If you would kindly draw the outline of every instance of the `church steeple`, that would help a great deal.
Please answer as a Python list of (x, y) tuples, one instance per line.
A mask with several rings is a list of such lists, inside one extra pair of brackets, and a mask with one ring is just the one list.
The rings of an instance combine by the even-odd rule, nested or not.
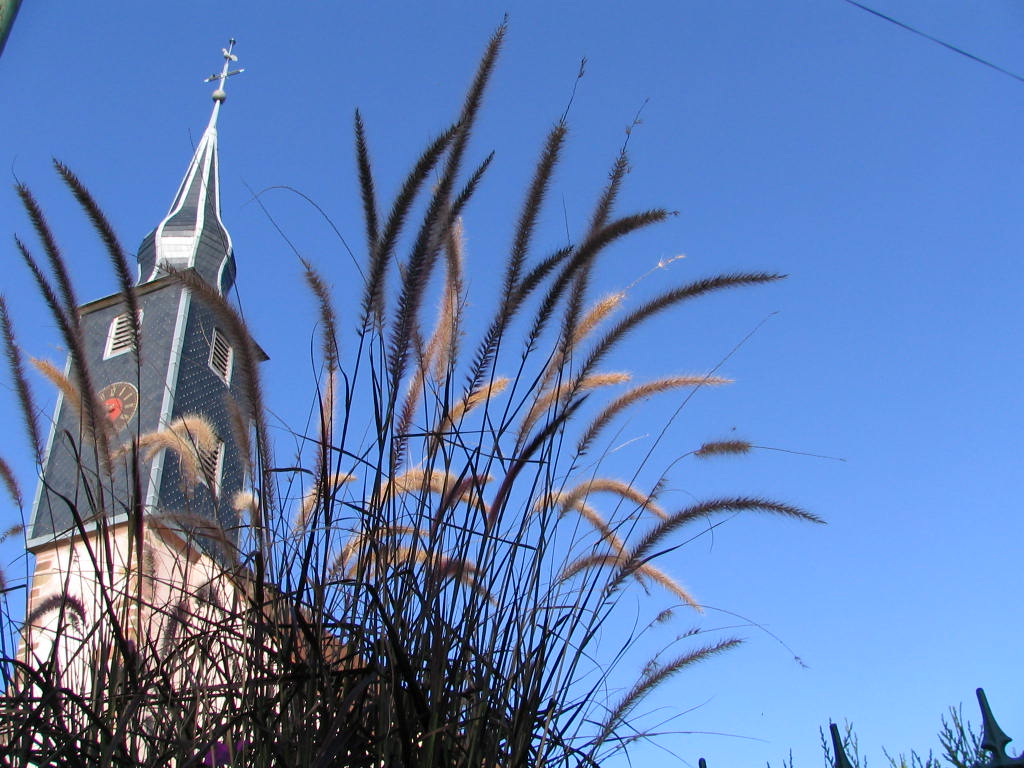
[(225, 84), (228, 78), (245, 70), (230, 70), (230, 65), (238, 59), (232, 52), (235, 42), (232, 38), (227, 49), (223, 49), (224, 63), (221, 72), (210, 76), (205, 82), (217, 81), (217, 86), (212, 95), (214, 103), (209, 123), (198, 145), (168, 213), (153, 232), (145, 238), (139, 252), (139, 285), (155, 280), (171, 269), (181, 271), (192, 267), (208, 282), (225, 295), (235, 278), (235, 267), (231, 238), (221, 219), (220, 210), (219, 165), (217, 141), (217, 121), (221, 107), (226, 98)]
[[(168, 214), (145, 240), (139, 254), (140, 274), (132, 302), (121, 291), (78, 307), (80, 348), (66, 368), (90, 374), (70, 377), (73, 382), (89, 381), (93, 392), (79, 392), (72, 383), (58, 396), (26, 543), (36, 557), (23, 634), (22, 656), (31, 667), (48, 664), (65, 674), (60, 685), (88, 700), (97, 678), (91, 664), (110, 653), (113, 620), (116, 615), (118, 636), (140, 648), (165, 648), (183, 614), (191, 618), (196, 595), (222, 595), (221, 569), (233, 566), (246, 538), (250, 477), (249, 438), (251, 365), (235, 365), (235, 350), (255, 348), (246, 331), (225, 320), (221, 305), (194, 284), (167, 274), (172, 270), (194, 272), (223, 294), (232, 284), (234, 273), (231, 240), (220, 218), (217, 146), (217, 120), (234, 56), (228, 47), (222, 71), (207, 80), (216, 82), (213, 112)], [(107, 421), (82, 417), (87, 397), (102, 405)], [(215, 672), (199, 664), (196, 679), (207, 686)]]
[[(253, 342), (239, 338), (204, 297), (167, 273), (193, 271), (224, 296), (233, 283), (235, 270), (231, 239), (221, 220), (217, 146), (217, 119), (226, 96), (223, 84), (232, 74), (234, 40), (223, 52), (224, 68), (206, 81), (216, 81), (211, 116), (167, 215), (144, 240), (138, 256), (140, 271), (136, 289), (138, 330), (143, 360), (134, 351), (129, 310), (121, 293), (108, 296), (79, 307), (85, 361), (110, 422), (102, 434), (120, 461), (115, 472), (100, 463), (95, 438), (85, 431), (74, 399), (59, 399), (29, 533), (29, 546), (38, 551), (82, 535), (82, 521), (105, 517), (112, 526), (128, 521), (132, 498), (152, 519), (206, 519), (222, 532), (221, 542), (237, 542), (243, 525), (233, 505), (235, 496), (245, 489), (248, 445), (233, 438), (249, 412), (247, 370), (234, 364), (235, 350)], [(127, 467), (127, 457), (138, 463)], [(100, 499), (107, 507), (95, 507)]]

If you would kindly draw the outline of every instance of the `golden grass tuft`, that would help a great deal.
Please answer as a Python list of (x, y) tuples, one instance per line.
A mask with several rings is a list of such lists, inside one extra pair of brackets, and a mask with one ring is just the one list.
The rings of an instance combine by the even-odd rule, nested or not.
[(558, 503), (563, 504), (563, 510), (574, 505), (578, 502), (587, 499), (590, 494), (603, 492), (614, 494), (634, 503), (662, 519), (666, 519), (668, 514), (657, 504), (652, 496), (643, 492), (626, 482), (612, 478), (593, 478), (578, 485), (567, 491), (550, 495), (558, 497)]
[(608, 542), (616, 552), (622, 553), (625, 548), (624, 542), (613, 532), (606, 519), (592, 507), (583, 501), (583, 497), (557, 492), (553, 492), (538, 500), (535, 509), (550, 505), (560, 507), (559, 517), (563, 517), (570, 509), (575, 510), (596, 529), (602, 534), (602, 539)]
[(295, 531), (303, 530), (307, 527), (310, 514), (320, 501), (332, 497), (341, 486), (355, 480), (356, 476), (346, 473), (334, 473), (324, 478), (322, 483), (317, 484), (304, 494), (297, 514), (294, 527)]
[(139, 439), (139, 448), (144, 450), (143, 459), (150, 462), (161, 450), (169, 449), (177, 455), (183, 482), (187, 488), (193, 488), (201, 482), (210, 480), (200, 477), (200, 456), (202, 451), (212, 451), (217, 447), (219, 440), (211, 424), (203, 416), (196, 414), (189, 414), (174, 421), (164, 429), (142, 435)]
[(705, 442), (693, 455), (699, 458), (706, 458), (714, 456), (727, 455), (740, 455), (749, 453), (753, 447), (750, 442), (734, 439), (728, 440)]
[(172, 451), (178, 456), (182, 479), (186, 486), (190, 488), (196, 486), (199, 480), (198, 467), (198, 458), (193, 445), (179, 434), (166, 429), (142, 435), (139, 440), (139, 447), (144, 450), (142, 455), (145, 461), (150, 461), (161, 451), (167, 449)]
[(627, 383), (631, 378), (630, 374), (623, 372), (594, 374), (580, 379), (574, 379), (551, 388), (539, 394), (530, 410), (524, 418), (519, 432), (520, 442), (525, 439), (542, 415), (554, 404), (563, 402), (568, 398), (580, 393), (603, 387)]
[(731, 379), (708, 375), (676, 375), (662, 378), (636, 386), (609, 403), (589, 424), (577, 444), (577, 453), (583, 454), (601, 432), (615, 417), (628, 408), (655, 395), (686, 387), (717, 386), (732, 383)]
[(239, 490), (233, 496), (231, 502), (232, 509), (236, 512), (240, 521), (243, 519), (243, 514), (245, 515), (244, 519), (250, 526), (254, 525), (260, 519), (259, 512), (259, 498), (252, 490)]
[[(426, 470), (415, 468), (406, 471), (389, 481), (384, 481), (381, 485), (379, 492), (375, 494), (373, 501), (378, 505), (397, 495), (422, 491), (445, 495), (460, 484), (460, 479), (454, 474), (440, 470)], [(473, 477), (473, 483), (464, 489), (458, 500), (469, 504), (486, 512), (486, 505), (476, 488), (491, 481), (492, 476)]]
[(457, 217), (448, 233), (445, 250), (447, 259), (446, 264), (444, 292), (439, 302), (438, 315), (435, 329), (428, 343), (425, 355), (425, 367), (432, 366), (432, 376), (440, 382), (447, 376), (449, 368), (456, 360), (460, 334), (460, 325), (463, 303), (463, 273), (465, 238), (462, 217)]
[(453, 407), (447, 417), (443, 426), (439, 431), (445, 432), (460, 421), (466, 414), (504, 391), (510, 383), (510, 379), (506, 377), (496, 377), (491, 382), (476, 389), (469, 393)]
[(703, 608), (693, 597), (690, 592), (683, 587), (680, 583), (660, 569), (649, 563), (644, 563), (638, 570), (638, 575), (643, 574), (674, 594), (690, 607), (699, 613), (703, 613)]
[(212, 450), (219, 444), (219, 439), (209, 421), (204, 417), (198, 414), (188, 414), (171, 423), (167, 429), (177, 434), (190, 443), (198, 450)]
[[(426, 537), (428, 532), (415, 526), (389, 525), (371, 531), (359, 532), (352, 535), (338, 553), (331, 570), (336, 575), (349, 573), (352, 569), (353, 559), (356, 554), (364, 551), (369, 560), (375, 560), (374, 553), (380, 551), (377, 546), (370, 546), (370, 541), (375, 545), (387, 546), (383, 543), (391, 538), (405, 536), (413, 536)], [(393, 550), (383, 549), (387, 552)]]
[(0, 457), (0, 478), (10, 497), (19, 508), (23, 508), (24, 504), (23, 495), (19, 484), (12, 469), (6, 460)]
[(62, 393), (64, 399), (81, 418), (81, 395), (77, 386), (60, 370), (51, 361), (32, 357), (29, 362)]
[(594, 304), (582, 318), (576, 328), (569, 348), (575, 348), (606, 318), (620, 306), (626, 295), (625, 290), (606, 296)]

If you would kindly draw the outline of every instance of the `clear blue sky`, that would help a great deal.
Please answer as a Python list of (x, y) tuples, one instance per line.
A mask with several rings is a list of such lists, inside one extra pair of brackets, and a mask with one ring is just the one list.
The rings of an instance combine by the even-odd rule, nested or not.
[[(764, 446), (843, 458), (841, 462), (767, 450), (720, 464), (681, 464), (673, 474), (674, 499), (725, 492), (765, 494), (797, 503), (828, 519), (827, 528), (762, 519), (737, 519), (678, 552), (667, 565), (703, 602), (750, 618), (784, 640), (793, 654), (759, 629), (739, 629), (748, 645), (670, 683), (651, 706), (688, 711), (670, 727), (734, 736), (679, 735), (663, 740), (689, 766), (705, 755), (713, 768), (780, 762), (791, 747), (798, 766), (820, 765), (817, 728), (832, 719), (854, 721), (868, 755), (932, 745), (941, 712), (961, 700), (975, 721), (974, 687), (985, 686), (1000, 724), (1024, 746), (1020, 637), (1022, 426), (1021, 183), (1024, 178), (1024, 85), (837, 0), (622, 2), (242, 3), (49, 3), (25, 0), (0, 65), (0, 163), (10, 183), (0, 193), (0, 234), (31, 234), (10, 186), (16, 178), (29, 183), (46, 205), (87, 300), (111, 293), (114, 284), (100, 249), (48, 166), (52, 155), (68, 163), (94, 191), (131, 250), (163, 216), (210, 112), (205, 76), (220, 68), (219, 49), (233, 35), (245, 74), (232, 80), (220, 127), (224, 219), (234, 239), (243, 307), (269, 356), (268, 402), (285, 420), (301, 422), (310, 379), (309, 341), (313, 310), (295, 257), (248, 192), (285, 184), (310, 196), (328, 213), (357, 254), (363, 245), (350, 139), (353, 108), (363, 109), (383, 193), (393, 192), (401, 171), (454, 112), (487, 36), (508, 9), (512, 28), (472, 152), (497, 151), (495, 165), (465, 220), (477, 302), (485, 306), (529, 169), (545, 131), (565, 110), (581, 56), (589, 60), (569, 115), (570, 143), (544, 223), (548, 242), (564, 239), (563, 212), (577, 234), (629, 124), (642, 104), (623, 209), (661, 205), (681, 215), (618, 250), (599, 281), (614, 289), (668, 256), (686, 253), (662, 279), (675, 283), (723, 270), (774, 270), (791, 275), (784, 284), (710, 299), (663, 321), (625, 363), (643, 372), (702, 372), (719, 362), (754, 326), (771, 317), (722, 369), (738, 381), (730, 390), (700, 393), (675, 423), (668, 452), (689, 450), (709, 438), (737, 435)], [(874, 7), (1012, 70), (1024, 73), (1024, 7), (1018, 1), (872, 0)], [(344, 301), (353, 275), (350, 259), (317, 213), (288, 192), (270, 192), (263, 201), (300, 251), (323, 268)], [(37, 356), (64, 357), (8, 238), (0, 280), (26, 347)], [(33, 483), (8, 390), (3, 390), (0, 417), (7, 427), (0, 451), (19, 468), (29, 494)], [(650, 439), (656, 419), (627, 424), (622, 438)], [(705, 626), (743, 624), (729, 615), (708, 612)], [(637, 760), (662, 760), (658, 750), (637, 749)]]

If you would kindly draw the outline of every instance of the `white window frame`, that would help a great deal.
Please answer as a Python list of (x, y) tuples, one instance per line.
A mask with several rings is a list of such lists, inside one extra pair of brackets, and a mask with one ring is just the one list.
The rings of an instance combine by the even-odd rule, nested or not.
[[(126, 312), (114, 317), (109, 324), (103, 359), (106, 360), (127, 353), (134, 350), (131, 335), (130, 313)], [(141, 329), (143, 311), (140, 309), (138, 313), (138, 322)]]
[[(234, 350), (227, 336), (218, 329), (214, 328), (208, 359), (208, 365), (223, 382), (230, 385), (233, 367), (234, 355)], [(216, 361), (217, 357), (218, 341), (226, 348), (226, 360), (223, 368), (217, 365)]]

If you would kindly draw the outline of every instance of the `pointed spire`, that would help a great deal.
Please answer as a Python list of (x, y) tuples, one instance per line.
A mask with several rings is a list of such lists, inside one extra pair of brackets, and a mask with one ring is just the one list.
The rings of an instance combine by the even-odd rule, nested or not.
[(221, 104), (226, 100), (227, 95), (225, 89), (227, 78), (245, 72), (244, 68), (230, 70), (231, 62), (237, 62), (238, 57), (232, 53), (236, 41), (233, 37), (229, 41), (229, 47), (222, 50), (224, 62), (221, 72), (213, 74), (204, 80), (204, 84), (217, 81), (218, 85), (212, 94), (214, 105), (207, 131), (215, 128)]
[(835, 768), (853, 768), (846, 753), (842, 737), (836, 723), (830, 723), (830, 733), (833, 746), (834, 762)]
[(222, 49), (224, 62), (221, 72), (212, 75), (203, 82), (218, 82), (211, 96), (214, 103), (210, 119), (167, 215), (144, 241), (139, 252), (140, 284), (156, 279), (169, 269), (180, 270), (193, 268), (223, 294), (227, 292), (234, 280), (235, 268), (231, 239), (220, 217), (219, 162), (217, 147), (217, 122), (221, 106), (226, 99), (225, 84), (228, 77), (241, 73), (243, 69), (230, 70), (231, 63), (238, 60), (232, 51), (236, 42), (232, 38), (227, 49)]
[(985, 766), (993, 768), (999, 767), (1024, 766), (1024, 755), (1014, 758), (1007, 753), (1006, 748), (1012, 739), (1004, 733), (995, 720), (985, 694), (982, 688), (977, 688), (976, 693), (982, 715), (982, 723), (983, 729), (981, 747), (992, 754), (992, 758)]

